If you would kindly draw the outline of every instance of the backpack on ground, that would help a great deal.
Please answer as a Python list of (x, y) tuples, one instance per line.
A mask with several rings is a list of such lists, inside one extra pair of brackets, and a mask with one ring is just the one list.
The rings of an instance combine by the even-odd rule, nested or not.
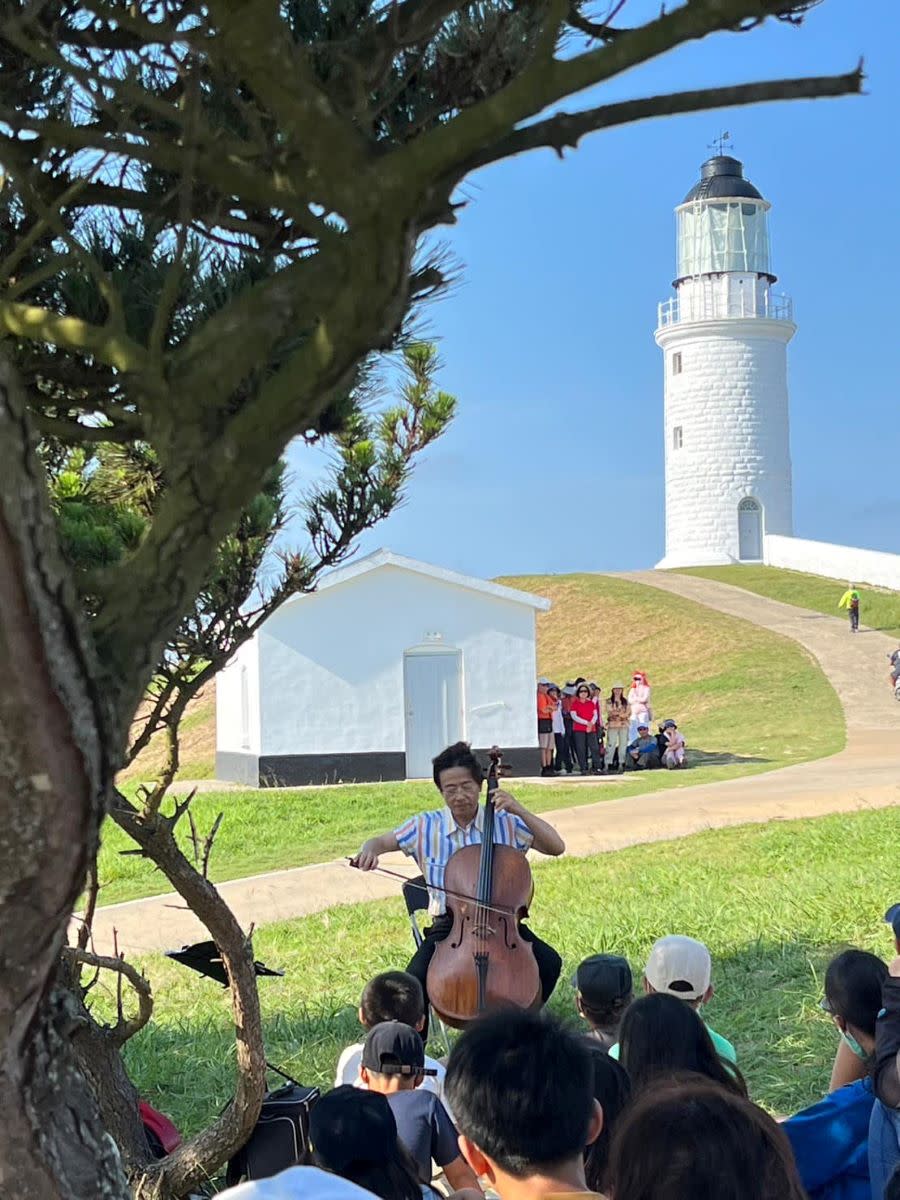
[(264, 1097), (258, 1121), (245, 1145), (229, 1160), (226, 1175), (227, 1186), (232, 1187), (246, 1180), (256, 1180), (273, 1176), (292, 1166), (310, 1163), (309, 1130), (309, 1114), (320, 1094), (319, 1088), (303, 1086), (276, 1068), (268, 1067), (286, 1079), (287, 1083)]

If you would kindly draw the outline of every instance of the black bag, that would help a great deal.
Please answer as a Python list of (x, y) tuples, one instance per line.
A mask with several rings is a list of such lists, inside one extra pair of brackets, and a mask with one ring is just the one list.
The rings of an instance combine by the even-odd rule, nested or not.
[(257, 1123), (247, 1142), (227, 1163), (226, 1184), (230, 1188), (244, 1181), (271, 1177), (292, 1166), (310, 1163), (309, 1130), (309, 1114), (320, 1094), (319, 1088), (303, 1086), (276, 1068), (269, 1067), (290, 1082), (265, 1095)]

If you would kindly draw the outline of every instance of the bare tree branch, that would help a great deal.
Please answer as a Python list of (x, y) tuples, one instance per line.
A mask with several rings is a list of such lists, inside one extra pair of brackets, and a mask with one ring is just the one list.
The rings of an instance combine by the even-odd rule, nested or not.
[(204, 1132), (187, 1141), (171, 1155), (148, 1170), (144, 1183), (163, 1180), (176, 1195), (201, 1181), (241, 1145), (257, 1120), (265, 1085), (265, 1059), (252, 945), (214, 886), (190, 864), (176, 844), (169, 822), (160, 821), (145, 823), (135, 807), (120, 793), (115, 794), (111, 815), (116, 822), (160, 868), (210, 934), (221, 955), (229, 979), (236, 1038), (236, 1076), (234, 1100)]
[(484, 147), (508, 135), (510, 129), (559, 101), (620, 74), (639, 63), (645, 63), (682, 44), (717, 31), (738, 28), (743, 21), (775, 15), (789, 7), (784, 0), (692, 0), (669, 13), (664, 11), (657, 19), (623, 33), (613, 41), (571, 58), (539, 57), (504, 88), (395, 152), (388, 161), (408, 180), (425, 181), (454, 170)]
[(134, 991), (138, 999), (138, 1011), (133, 1017), (125, 1018), (120, 1014), (116, 1024), (110, 1031), (113, 1040), (121, 1047), (146, 1025), (152, 1015), (154, 1005), (151, 986), (147, 978), (121, 956), (106, 956), (98, 955), (83, 948), (65, 947), (62, 955), (78, 966), (90, 966), (100, 970), (107, 970), (115, 973), (119, 979), (126, 979)]
[(864, 77), (861, 64), (854, 71), (844, 75), (777, 80), (667, 94), (602, 106), (575, 113), (560, 113), (515, 131), (477, 154), (462, 167), (460, 173), (540, 147), (550, 147), (562, 156), (563, 149), (576, 147), (583, 136), (598, 130), (660, 116), (789, 99), (812, 99), (861, 93)]

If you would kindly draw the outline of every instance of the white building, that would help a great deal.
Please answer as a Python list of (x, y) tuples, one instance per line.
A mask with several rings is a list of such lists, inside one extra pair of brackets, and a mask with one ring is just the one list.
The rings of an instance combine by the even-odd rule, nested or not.
[(551, 607), (546, 599), (379, 550), (325, 576), (315, 593), (293, 597), (274, 613), (216, 677), (217, 777), (253, 785), (293, 785), (431, 777), (431, 759), (446, 746), (463, 738), (477, 750), (499, 745), (516, 774), (537, 774), (535, 613)]
[(790, 299), (773, 293), (767, 216), (770, 205), (744, 176), (741, 162), (719, 154), (703, 164), (700, 179), (677, 209), (677, 272), (675, 297), (661, 304), (655, 339), (664, 352), (665, 420), (666, 550), (659, 568), (763, 560), (765, 534), (792, 536), (792, 494), (786, 362), (786, 346), (795, 332)]

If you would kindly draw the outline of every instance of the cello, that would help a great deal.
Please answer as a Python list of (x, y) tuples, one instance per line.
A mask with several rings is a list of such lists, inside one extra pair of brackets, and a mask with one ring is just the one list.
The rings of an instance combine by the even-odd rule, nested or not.
[(498, 787), (503, 755), (496, 746), (490, 752), (482, 843), (460, 848), (448, 860), (445, 875), (447, 910), (454, 920), (449, 934), (438, 943), (427, 971), (427, 992), (434, 1011), (451, 1027), (463, 1028), (474, 1018), (496, 1007), (511, 1005), (525, 1009), (540, 1006), (541, 984), (533, 947), (521, 937), (517, 922), (527, 916), (534, 889), (530, 867), (523, 852), (493, 841), (495, 814), (493, 796)]

